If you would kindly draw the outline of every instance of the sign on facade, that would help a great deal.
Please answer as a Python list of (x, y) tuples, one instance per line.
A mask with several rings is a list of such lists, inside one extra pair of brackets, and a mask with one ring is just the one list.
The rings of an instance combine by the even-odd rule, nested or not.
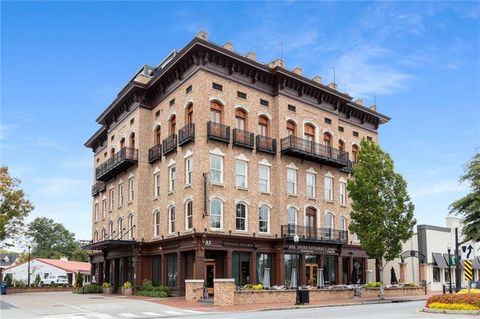
[(473, 279), (473, 269), (472, 260), (465, 260), (464, 267), (464, 276), (466, 281), (472, 281)]
[(466, 243), (460, 247), (461, 257), (462, 260), (474, 259), (475, 257), (475, 252), (474, 247), (472, 243)]

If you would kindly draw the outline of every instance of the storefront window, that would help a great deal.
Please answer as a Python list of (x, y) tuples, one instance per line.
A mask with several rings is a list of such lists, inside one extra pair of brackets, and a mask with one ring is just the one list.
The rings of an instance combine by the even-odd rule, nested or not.
[(256, 258), (257, 256), (257, 262), (256, 266), (257, 272), (257, 282), (260, 283), (264, 284), (264, 276), (268, 274), (269, 279), (268, 281), (271, 287), (272, 283), (272, 256), (271, 254), (257, 253)]
[[(296, 255), (294, 254), (285, 254), (284, 257), (285, 280), (285, 285), (289, 287), (294, 287), (298, 281), (298, 260)], [(292, 276), (296, 276), (296, 278), (292, 278)]]
[(166, 255), (166, 259), (167, 285), (169, 287), (176, 287), (177, 285), (177, 255), (175, 254), (169, 254), (171, 255)]
[(161, 284), (161, 256), (153, 256), (152, 259), (152, 284), (155, 286), (160, 286)]
[(364, 273), (364, 266), (363, 268), (364, 262), (364, 258), (353, 258), (353, 263), (352, 276), (354, 275), (357, 277), (350, 279), (356, 283), (366, 284), (365, 279), (363, 275)]
[(325, 256), (324, 267), (324, 272), (325, 284), (328, 285), (335, 285), (336, 283), (336, 256)]
[(128, 281), (133, 284), (134, 282), (134, 275), (133, 262), (133, 258), (131, 257), (127, 257), (127, 261), (126, 259), (127, 265), (127, 277)]
[(434, 266), (433, 269), (433, 281), (436, 282), (440, 282), (440, 268)]
[(234, 252), (232, 255), (232, 270), (233, 276), (235, 280), (235, 284), (238, 286), (243, 286), (250, 283), (250, 253), (238, 253)]

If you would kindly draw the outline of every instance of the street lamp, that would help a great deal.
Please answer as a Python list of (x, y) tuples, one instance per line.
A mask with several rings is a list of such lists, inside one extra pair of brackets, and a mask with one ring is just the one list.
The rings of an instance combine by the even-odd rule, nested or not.
[(300, 299), (299, 280), (300, 279), (299, 272), (299, 260), (298, 247), (299, 237), (296, 233), (293, 238), (293, 240), (295, 244), (295, 251), (297, 262), (297, 266), (296, 264), (297, 269), (297, 273), (296, 274), (297, 278), (296, 293), (296, 304), (300, 304)]
[(452, 280), (451, 271), (451, 246), (449, 243), (447, 247), (448, 255), (448, 261), (449, 279), (449, 293), (452, 294), (452, 285), (451, 278)]
[(29, 244), (28, 246), (28, 278), (27, 276), (28, 287), (30, 287), (30, 250), (31, 246)]

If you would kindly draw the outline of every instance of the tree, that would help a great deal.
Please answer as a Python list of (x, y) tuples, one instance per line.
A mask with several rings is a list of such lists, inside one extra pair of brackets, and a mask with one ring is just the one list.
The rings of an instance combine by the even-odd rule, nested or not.
[(52, 219), (44, 217), (38, 217), (30, 223), (29, 223), (26, 236), (31, 243), (32, 249), (31, 253), (32, 257), (49, 258), (57, 259), (65, 256), (71, 259), (79, 255), (74, 253), (80, 249), (79, 242), (75, 240), (74, 233), (70, 232), (61, 224), (56, 222)]
[(83, 274), (79, 272), (76, 275), (76, 286), (77, 288), (81, 288), (83, 287), (84, 277), (83, 279)]
[(381, 286), (380, 291), (380, 297), (384, 300), (383, 270), (387, 262), (392, 260), (400, 255), (403, 242), (412, 237), (416, 221), (414, 217), (414, 207), (407, 192), (407, 185), (402, 176), (394, 171), (394, 164), (390, 156), (386, 153), (376, 144), (366, 140), (362, 140), (356, 163), (353, 167), (353, 178), (349, 180), (347, 188), (352, 202), (351, 222), (349, 227), (350, 231), (358, 236), (362, 247), (370, 258), (374, 258), (380, 261), (379, 266)]
[(7, 167), (3, 166), (0, 169), (0, 242), (4, 242), (8, 239), (15, 239), (21, 232), (24, 225), (24, 218), (32, 211), (34, 207), (30, 201), (25, 198), (25, 193), (17, 187), (20, 185), (20, 180), (10, 176)]
[(451, 213), (455, 213), (463, 216), (463, 221), (464, 225), (463, 232), (467, 240), (480, 241), (480, 153), (477, 153), (473, 158), (466, 166), (464, 175), (460, 177), (460, 182), (469, 181), (471, 192), (462, 198), (452, 203), (449, 208)]

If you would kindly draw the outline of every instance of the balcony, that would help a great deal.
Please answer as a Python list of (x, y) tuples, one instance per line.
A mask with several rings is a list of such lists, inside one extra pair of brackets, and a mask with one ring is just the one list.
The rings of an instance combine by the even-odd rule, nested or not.
[(105, 191), (106, 188), (106, 184), (103, 182), (97, 182), (93, 185), (92, 186), (92, 196), (94, 196), (103, 191)]
[(355, 163), (354, 161), (350, 161), (349, 159), (347, 166), (344, 167), (340, 169), (341, 172), (348, 173), (352, 173), (352, 168)]
[(149, 149), (148, 156), (148, 160), (150, 164), (151, 164), (161, 159), (162, 150), (162, 146), (161, 144), (157, 144), (155, 145)]
[(120, 172), (138, 163), (138, 150), (130, 148), (124, 147), (110, 158), (96, 168), (96, 179), (103, 182), (107, 181), (115, 176)]
[(254, 147), (254, 133), (238, 129), (234, 129), (233, 132), (233, 145), (234, 145), (250, 149), (252, 150)]
[(275, 154), (276, 152), (276, 139), (263, 136), (259, 135), (257, 135), (256, 142), (256, 148), (257, 152), (262, 152), (271, 154)]
[(195, 124), (191, 123), (192, 124), (188, 124), (179, 130), (179, 138), (178, 145), (181, 146), (189, 143), (194, 141), (195, 137)]
[(282, 238), (289, 239), (293, 239), (294, 235), (297, 234), (300, 241), (321, 242), (327, 242), (341, 244), (348, 244), (348, 231), (328, 228), (318, 228), (306, 226), (286, 225), (281, 225)]
[(311, 141), (293, 136), (289, 136), (281, 139), (281, 150), (282, 154), (293, 156), (306, 160), (312, 161), (338, 168), (342, 168), (348, 166), (348, 153), (328, 146), (319, 144)]
[(207, 138), (209, 139), (218, 141), (223, 142), (228, 144), (230, 141), (230, 127), (228, 126), (213, 122), (212, 123), (211, 121), (207, 123)]
[(162, 141), (163, 155), (165, 156), (170, 153), (176, 151), (177, 145), (177, 135), (175, 134), (173, 134), (171, 135)]

